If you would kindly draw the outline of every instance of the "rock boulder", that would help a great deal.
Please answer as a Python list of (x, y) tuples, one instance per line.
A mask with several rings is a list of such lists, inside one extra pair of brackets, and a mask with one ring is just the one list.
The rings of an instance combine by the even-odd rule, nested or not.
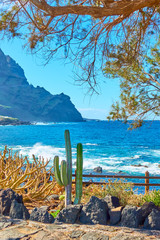
[(102, 167), (99, 166), (95, 168), (92, 170), (97, 173), (102, 173)]
[(72, 224), (76, 222), (79, 218), (80, 213), (82, 208), (82, 205), (68, 205), (66, 208), (62, 209), (58, 215), (55, 220), (55, 223), (60, 223), (58, 222), (66, 223), (70, 223)]
[(46, 209), (42, 207), (43, 208), (34, 208), (31, 213), (30, 216), (30, 220), (35, 221), (46, 223), (53, 223), (54, 221), (54, 219), (51, 214), (50, 215)]
[(141, 211), (140, 218), (140, 223), (141, 225), (145, 223), (144, 222), (145, 220), (152, 211), (154, 209), (158, 210), (158, 206), (157, 208), (153, 202), (146, 202), (141, 206), (140, 211)]
[(119, 199), (117, 197), (109, 195), (106, 195), (104, 199), (103, 199), (107, 204), (109, 209), (120, 207)]
[(108, 207), (106, 202), (105, 201), (94, 196), (92, 196), (87, 204), (83, 206), (80, 216), (80, 222), (84, 224), (101, 224), (106, 225), (108, 220), (109, 220), (108, 211)]
[(153, 230), (160, 230), (160, 211), (155, 209), (152, 210), (152, 211), (145, 220), (144, 224), (144, 228), (146, 229)]
[(13, 200), (11, 206), (9, 216), (14, 219), (29, 219), (30, 215), (27, 209), (24, 205), (25, 204), (19, 203), (15, 200)]
[(140, 222), (140, 212), (141, 212), (139, 208), (135, 206), (132, 206), (128, 205), (122, 210), (121, 219), (121, 226), (126, 227), (133, 228), (137, 228), (139, 226)]
[(119, 207), (115, 208), (109, 210), (110, 223), (111, 225), (115, 225), (119, 223), (121, 219), (121, 214), (123, 207)]
[(4, 215), (9, 216), (11, 205), (14, 199), (17, 203), (19, 203), (23, 204), (22, 196), (17, 194), (18, 193), (16, 193), (11, 189), (10, 188), (3, 190), (2, 188), (0, 191), (0, 213)]

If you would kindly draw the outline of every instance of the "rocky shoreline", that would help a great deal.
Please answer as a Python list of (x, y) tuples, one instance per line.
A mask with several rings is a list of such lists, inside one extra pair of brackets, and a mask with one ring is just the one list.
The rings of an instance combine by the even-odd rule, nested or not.
[(22, 125), (32, 125), (30, 122), (26, 121), (21, 121), (16, 118), (6, 117), (3, 116), (2, 118), (0, 115), (0, 126), (13, 125), (13, 126)]

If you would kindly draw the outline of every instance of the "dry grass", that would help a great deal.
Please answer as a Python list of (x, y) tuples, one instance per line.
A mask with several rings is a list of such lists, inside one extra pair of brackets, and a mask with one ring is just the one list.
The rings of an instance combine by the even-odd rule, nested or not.
[(95, 196), (99, 198), (104, 198), (107, 194), (118, 197), (120, 202), (121, 206), (124, 206), (128, 204), (136, 206), (140, 206), (144, 203), (143, 199), (143, 195), (141, 195), (135, 194), (132, 188), (133, 188), (133, 184), (123, 180), (119, 180), (113, 181), (110, 180), (108, 181), (109, 185), (105, 184), (101, 185), (98, 185), (92, 184), (88, 186), (83, 188), (82, 203), (87, 203), (89, 200), (91, 196)]

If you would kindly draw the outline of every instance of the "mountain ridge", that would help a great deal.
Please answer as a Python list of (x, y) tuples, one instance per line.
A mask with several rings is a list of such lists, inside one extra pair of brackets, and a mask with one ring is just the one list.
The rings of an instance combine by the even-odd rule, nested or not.
[(79, 122), (84, 121), (82, 117), (71, 101), (69, 96), (65, 95), (64, 93), (53, 95), (42, 87), (34, 87), (33, 85), (29, 84), (25, 76), (24, 70), (9, 56), (6, 56), (0, 48), (0, 115), (2, 115), (17, 118), (23, 121), (54, 122)]

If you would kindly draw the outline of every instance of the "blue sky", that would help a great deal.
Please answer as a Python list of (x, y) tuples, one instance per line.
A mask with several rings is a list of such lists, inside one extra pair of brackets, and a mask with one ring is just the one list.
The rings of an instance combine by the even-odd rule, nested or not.
[(7, 40), (0, 40), (0, 47), (5, 54), (11, 56), (23, 69), (28, 82), (34, 86), (39, 86), (43, 87), (51, 93), (56, 94), (64, 93), (70, 96), (71, 100), (77, 109), (81, 112), (82, 116), (86, 118), (97, 119), (105, 120), (108, 113), (109, 113), (111, 104), (118, 99), (120, 94), (118, 81), (113, 79), (107, 79), (102, 75), (100, 75), (98, 81), (101, 82), (99, 95), (95, 94), (91, 96), (86, 94), (87, 89), (76, 85), (74, 84), (73, 64), (65, 64), (63, 60), (58, 60), (54, 59), (49, 62), (45, 67), (42, 60), (38, 56), (29, 54), (23, 47), (23, 42), (20, 40), (12, 40), (8, 42)]

